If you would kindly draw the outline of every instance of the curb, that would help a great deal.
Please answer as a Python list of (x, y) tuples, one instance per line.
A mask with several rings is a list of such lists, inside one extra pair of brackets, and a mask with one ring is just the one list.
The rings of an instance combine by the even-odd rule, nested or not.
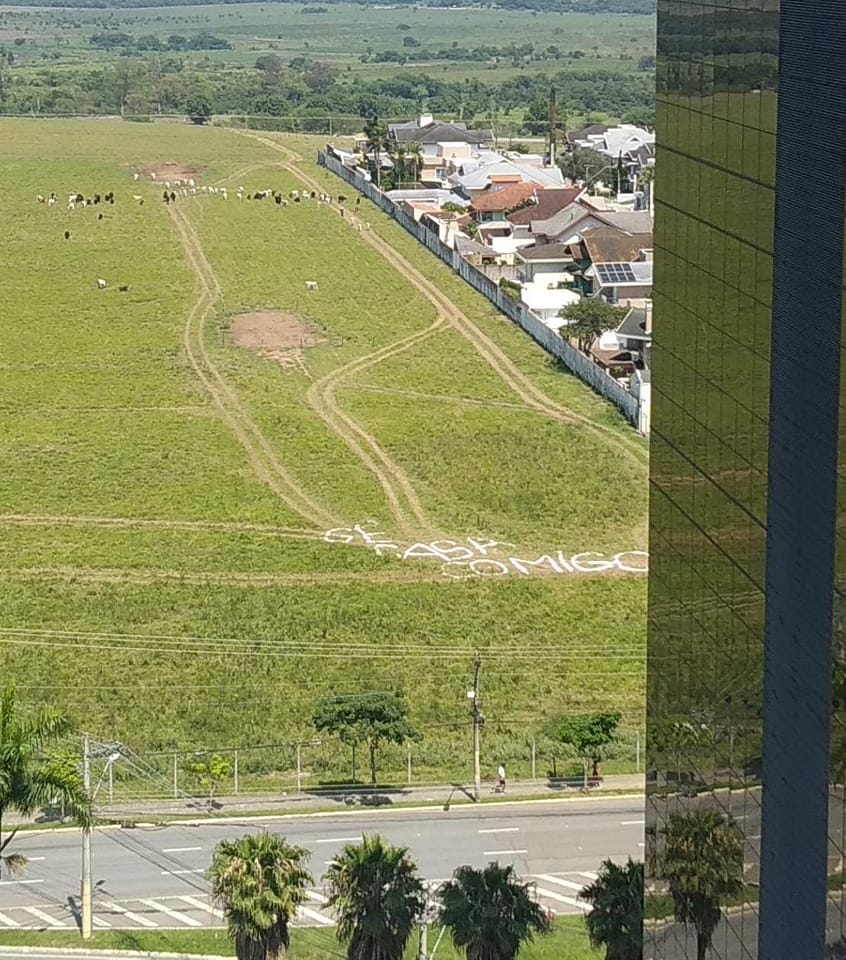
[(64, 948), (23, 946), (17, 947), (0, 945), (0, 957), (24, 954), (58, 956), (107, 958), (130, 958), (147, 957), (156, 960), (196, 960), (201, 957), (205, 960), (233, 960), (233, 956), (205, 955), (176, 953), (121, 950), (102, 950), (79, 948)]
[[(188, 818), (172, 813), (160, 815), (151, 814), (155, 819), (126, 819), (137, 828), (171, 826), (202, 826), (212, 824), (249, 824), (264, 821), (300, 820), (355, 816), (374, 817), (412, 813), (448, 813), (443, 802), (437, 801), (423, 805), (399, 805), (374, 808), (360, 807), (323, 811), (282, 813), (255, 811), (223, 816), (211, 816)], [(489, 810), (509, 807), (565, 803), (597, 803), (605, 801), (643, 799), (644, 792), (636, 792), (526, 798), (509, 800), (482, 801), (478, 803), (467, 800), (454, 800), (449, 803), (450, 809), (465, 810)], [(63, 825), (53, 827), (34, 829), (21, 828), (17, 831), (18, 836), (46, 834), (62, 832), (79, 832), (80, 828), (74, 825)], [(105, 822), (96, 827), (97, 831), (124, 829), (121, 823)]]

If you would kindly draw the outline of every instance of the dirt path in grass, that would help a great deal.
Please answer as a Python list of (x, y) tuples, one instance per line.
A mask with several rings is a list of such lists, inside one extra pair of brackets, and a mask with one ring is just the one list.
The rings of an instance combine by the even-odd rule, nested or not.
[(362, 584), (392, 584), (399, 585), (425, 583), (450, 584), (450, 580), (444, 577), (440, 570), (424, 571), (392, 566), (382, 571), (344, 571), (324, 573), (252, 573), (207, 571), (187, 572), (164, 569), (124, 569), (73, 567), (66, 566), (19, 568), (0, 568), (0, 580), (25, 581), (42, 580), (72, 583), (146, 585), (156, 583), (261, 587), (266, 586), (338, 586)]
[(335, 392), (343, 383), (359, 373), (407, 350), (436, 333), (444, 327), (444, 319), (440, 314), (429, 327), (349, 363), (333, 371), (310, 386), (306, 395), (307, 402), (375, 476), (383, 489), (387, 501), (399, 529), (412, 540), (425, 535), (438, 536), (427, 519), (419, 498), (407, 474), (380, 446), (373, 435), (342, 410), (335, 397)]
[(244, 534), (273, 538), (323, 542), (323, 533), (316, 529), (298, 528), (246, 522), (228, 521), (202, 521), (117, 517), (50, 515), (0, 514), (0, 526), (41, 527), (92, 527), (137, 530), (148, 529), (181, 532), (202, 532)]
[(185, 351), (196, 374), (245, 452), (257, 476), (294, 512), (321, 529), (341, 525), (343, 521), (332, 514), (308, 494), (282, 465), (266, 438), (233, 391), (225, 381), (208, 353), (205, 340), (205, 326), (221, 294), (221, 288), (215, 272), (204, 255), (198, 239), (181, 205), (169, 204), (168, 210), (178, 233), (187, 259), (197, 279), (199, 295), (187, 318), (183, 338)]
[[(481, 358), (492, 368), (497, 375), (526, 405), (551, 418), (570, 425), (577, 424), (617, 449), (645, 475), (647, 467), (648, 454), (634, 437), (630, 438), (552, 400), (505, 354), (503, 350), (457, 307), (439, 288), (412, 265), (401, 253), (371, 230), (365, 230), (358, 235), (372, 247), (430, 301), (449, 324), (472, 345)], [(325, 187), (299, 167), (302, 157), (293, 151), (270, 139), (256, 134), (244, 132), (240, 134), (264, 144), (287, 158), (282, 166), (312, 190), (324, 193)]]

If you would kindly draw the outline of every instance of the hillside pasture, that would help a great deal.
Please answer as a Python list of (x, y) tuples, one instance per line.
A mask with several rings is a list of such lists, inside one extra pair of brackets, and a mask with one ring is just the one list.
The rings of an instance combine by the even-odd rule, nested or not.
[[(57, 705), (102, 739), (122, 739), (138, 751), (241, 747), (311, 738), (310, 714), (322, 694), (387, 688), (403, 691), (424, 737), (416, 758), (428, 777), (461, 776), (467, 717), (464, 693), (474, 649), (483, 653), (489, 735), (500, 756), (526, 755), (526, 736), (560, 713), (618, 705), (632, 727), (642, 712), (645, 579), (606, 562), (571, 558), (594, 551), (606, 557), (645, 549), (645, 446), (609, 407), (564, 372), (374, 207), (293, 201), (294, 189), (352, 193), (313, 163), (317, 141), (262, 137), (177, 125), (4, 121), (0, 149), (0, 203), (7, 228), (0, 253), (15, 283), (2, 343), (0, 537), (0, 670), (18, 680), (24, 698)], [(289, 364), (234, 342), (236, 318), (260, 311), (281, 311), (314, 332)], [(165, 160), (193, 165), (200, 184), (229, 190), (161, 202), (162, 184), (132, 172)], [(113, 191), (116, 204), (67, 208), (67, 192)], [(344, 775), (344, 751), (334, 748), (320, 762), (323, 779)], [(237, 199), (237, 188), (281, 191), (289, 204)], [(386, 776), (403, 775), (406, 757), (401, 750), (386, 753)], [(35, 200), (53, 190), (60, 199), (52, 208)]]

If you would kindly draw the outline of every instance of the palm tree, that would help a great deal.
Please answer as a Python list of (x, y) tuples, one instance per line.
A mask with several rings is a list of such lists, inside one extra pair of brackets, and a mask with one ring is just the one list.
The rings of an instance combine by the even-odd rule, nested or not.
[(307, 851), (289, 844), (283, 836), (265, 833), (246, 835), (236, 840), (224, 840), (216, 846), (208, 874), (214, 898), (222, 907), (238, 960), (274, 960), (285, 957), (289, 943), (289, 925), (299, 906), (306, 898), (306, 886), (314, 881), (304, 864), (308, 856)]
[(415, 183), (419, 182), (423, 165), (423, 157), (422, 148), (420, 144), (416, 142), (411, 142), (408, 147), (408, 155), (411, 159), (413, 164), (412, 168), (414, 171)]
[(394, 148), (391, 158), (394, 164), (395, 170), (395, 188), (402, 189), (406, 165), (407, 153), (406, 147), (401, 143), (397, 143)]
[(704, 960), (726, 902), (739, 897), (743, 891), (743, 840), (733, 820), (711, 810), (697, 810), (689, 813), (671, 815), (667, 826), (662, 829), (664, 848), (659, 854), (661, 875), (668, 885), (673, 901), (675, 918), (678, 922), (695, 926), (697, 942), (697, 960)]
[(347, 943), (347, 960), (401, 960), (415, 923), (422, 914), (425, 907), (425, 890), (406, 848), (393, 846), (380, 836), (363, 836), (361, 844), (346, 846), (325, 875), (329, 896), (328, 905), (336, 911), (338, 922), (336, 932), (339, 940)]
[(532, 897), (529, 886), (518, 880), (512, 867), (492, 862), (481, 871), (468, 866), (459, 867), (441, 891), (440, 923), (449, 929), (455, 946), (466, 949), (467, 960), (514, 960), (524, 942), (532, 940), (535, 933), (543, 934), (548, 932), (550, 924), (545, 912)]
[(23, 856), (5, 853), (18, 830), (14, 829), (3, 839), (2, 824), (4, 814), (13, 809), (23, 816), (28, 816), (57, 797), (66, 809), (85, 828), (92, 823), (91, 804), (83, 783), (79, 767), (62, 756), (45, 757), (43, 752), (59, 737), (68, 732), (72, 725), (68, 717), (50, 708), (43, 708), (33, 716), (22, 716), (19, 710), (14, 682), (8, 682), (0, 698), (0, 873), (19, 874), (28, 862)]
[(629, 859), (625, 866), (620, 866), (609, 860), (603, 861), (597, 879), (581, 891), (580, 897), (591, 904), (593, 911), (585, 918), (591, 945), (595, 947), (605, 946), (605, 960), (643, 960), (643, 908), (644, 874), (643, 864)]

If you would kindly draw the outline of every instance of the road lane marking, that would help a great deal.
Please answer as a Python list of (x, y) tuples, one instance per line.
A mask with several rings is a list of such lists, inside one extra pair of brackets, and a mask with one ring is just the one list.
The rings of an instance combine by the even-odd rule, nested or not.
[(559, 894), (554, 891), (550, 891), (544, 888), (535, 887), (537, 895), (555, 900), (577, 908), (585, 912), (590, 912), (590, 906), (577, 899)]
[(527, 854), (527, 849), (514, 849), (512, 850), (483, 851), (483, 856), (495, 856), (506, 855)]
[(579, 892), (584, 888), (584, 884), (581, 884), (550, 875), (540, 874), (536, 875), (536, 877), (544, 883), (558, 885)]
[(204, 911), (219, 919), (223, 919), (224, 915), (222, 911), (216, 908), (209, 903), (205, 903), (199, 899), (192, 896), (185, 895), (178, 898), (183, 902), (188, 904), (199, 910)]
[(41, 862), (46, 860), (46, 856), (38, 856), (36, 857), (26, 857), (27, 863), (37, 862)]
[(183, 875), (204, 873), (204, 868), (198, 868), (194, 869), (168, 870), (162, 870), (161, 873), (163, 876), (168, 875), (178, 876)]
[(34, 884), (41, 883), (45, 882), (43, 878), (41, 879), (4, 880), (0, 880), (0, 885), (25, 884)]
[(308, 918), (316, 921), (323, 925), (333, 926), (334, 922), (330, 919), (315, 911), (307, 907), (300, 905), (298, 908), (298, 913)]
[(203, 847), (199, 846), (193, 846), (190, 847), (163, 848), (161, 852), (164, 853), (190, 852), (195, 851), (201, 851)]
[(518, 832), (520, 828), (518, 827), (507, 827), (503, 828), (499, 828), (479, 829), (478, 832), (480, 834), (492, 834), (501, 833)]
[(201, 927), (202, 923), (192, 917), (171, 908), (153, 899), (141, 899), (140, 902), (149, 907), (155, 911), (159, 912), (188, 926), (197, 927)]
[(641, 819), (639, 820), (620, 821), (620, 825), (626, 826), (637, 825), (645, 825), (645, 820)]
[(306, 890), (306, 896), (310, 899), (316, 902), (324, 904), (328, 902), (328, 898), (325, 896), (315, 891), (311, 890)]
[(65, 927), (66, 925), (61, 921), (53, 917), (36, 907), (23, 907), (22, 909), (51, 926), (56, 927)]
[(12, 927), (18, 927), (21, 925), (19, 923), (6, 915), (0, 912), (0, 923)]
[(330, 843), (341, 843), (352, 842), (361, 840), (361, 834), (350, 837), (343, 837), (319, 839), (313, 841), (317, 844)]
[(141, 926), (149, 928), (157, 928), (158, 924), (154, 921), (142, 915), (129, 910), (113, 902), (105, 901), (101, 904), (105, 909), (123, 916)]

